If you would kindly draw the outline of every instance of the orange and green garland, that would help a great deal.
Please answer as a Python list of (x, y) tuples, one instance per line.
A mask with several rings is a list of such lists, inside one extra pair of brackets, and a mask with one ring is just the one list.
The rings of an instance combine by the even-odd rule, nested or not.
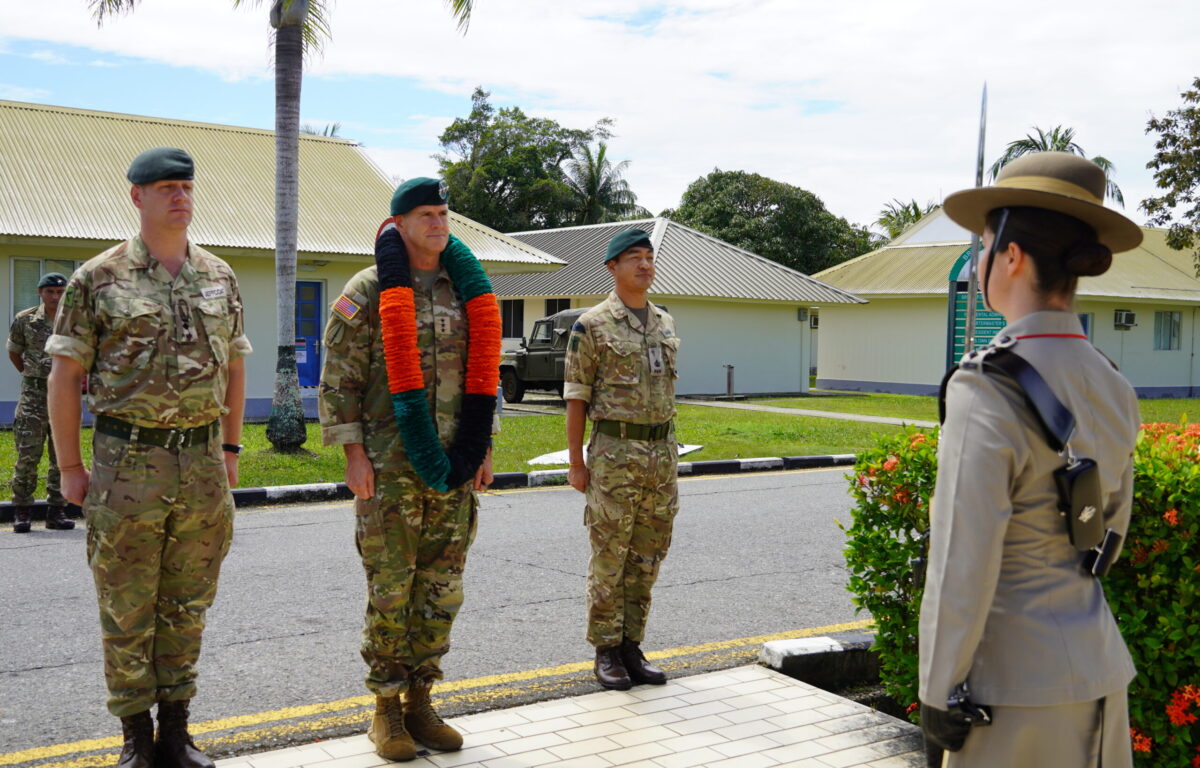
[(473, 478), (489, 448), (498, 385), (501, 342), (501, 321), (497, 301), (484, 270), (469, 248), (452, 234), (440, 260), (466, 309), (468, 328), (467, 357), (463, 396), (456, 432), (448, 448), (443, 448), (428, 405), (417, 339), (417, 331), (411, 272), (406, 248), (392, 219), (386, 220), (376, 237), (375, 254), (380, 286), (380, 313), (387, 373), (394, 414), (410, 464), (429, 487), (444, 492)]

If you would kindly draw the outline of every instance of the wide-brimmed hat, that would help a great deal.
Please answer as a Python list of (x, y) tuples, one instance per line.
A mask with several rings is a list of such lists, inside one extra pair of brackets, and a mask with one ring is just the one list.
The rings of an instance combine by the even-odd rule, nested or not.
[(1139, 226), (1123, 215), (1102, 205), (1107, 185), (1104, 171), (1091, 160), (1065, 152), (1041, 152), (1023, 156), (1005, 166), (998, 175), (993, 186), (959, 191), (948, 196), (942, 204), (946, 214), (955, 222), (973, 232), (983, 234), (988, 213), (999, 208), (1024, 206), (1046, 209), (1072, 216), (1092, 226), (1096, 232), (1099, 242), (1107, 246), (1115, 253), (1131, 250), (1141, 243), (1143, 235)]

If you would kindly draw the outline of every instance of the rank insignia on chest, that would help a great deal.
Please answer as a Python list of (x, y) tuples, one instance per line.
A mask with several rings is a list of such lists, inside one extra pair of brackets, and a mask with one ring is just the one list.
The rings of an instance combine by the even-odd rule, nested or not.
[(343, 294), (337, 300), (333, 305), (333, 310), (344, 317), (347, 320), (353, 320), (361, 310), (361, 306)]
[(658, 346), (649, 347), (648, 353), (651, 372), (654, 375), (660, 375), (664, 373), (665, 369), (662, 348)]
[(444, 315), (438, 315), (435, 320), (436, 333), (439, 335), (448, 335), (451, 330), (451, 325), (450, 318)]

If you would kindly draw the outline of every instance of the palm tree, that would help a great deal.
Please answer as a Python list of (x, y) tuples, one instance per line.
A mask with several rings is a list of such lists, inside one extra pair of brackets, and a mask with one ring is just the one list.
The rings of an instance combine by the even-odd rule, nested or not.
[(583, 145), (573, 158), (567, 162), (564, 180), (569, 188), (575, 215), (575, 224), (593, 224), (617, 221), (632, 217), (648, 217), (650, 213), (636, 203), (636, 196), (622, 176), (629, 165), (628, 159), (614, 165), (607, 159), (607, 144), (601, 140), (594, 155), (589, 145)]
[[(277, 354), (275, 386), (266, 436), (277, 451), (290, 452), (298, 450), (307, 439), (295, 357), (295, 304), (299, 187), (299, 116), (304, 54), (310, 51), (319, 52), (324, 41), (330, 37), (326, 0), (271, 0), (270, 21), (274, 31), (276, 90), (276, 269), (277, 305)], [(133, 11), (140, 0), (88, 0), (98, 24), (115, 13)], [(475, 0), (445, 0), (460, 29), (465, 32)], [(232, 0), (235, 7), (247, 4), (258, 6), (262, 0)]]
[(307, 123), (300, 126), (299, 131), (301, 134), (318, 136), (336, 138), (341, 138), (340, 134), (341, 122), (327, 123), (322, 129)]
[(905, 203), (896, 198), (892, 203), (888, 203), (880, 212), (877, 224), (886, 231), (889, 239), (894, 239), (925, 216), (940, 207), (932, 202), (928, 202), (923, 208), (914, 200)]
[[(1026, 154), (1048, 151), (1060, 151), (1087, 157), (1085, 151), (1074, 141), (1075, 129), (1055, 126), (1046, 132), (1034, 125), (1035, 137), (1032, 133), (1008, 144), (1004, 152), (990, 168), (990, 176), (993, 181), (1004, 165)], [(1104, 171), (1106, 179), (1106, 196), (1124, 207), (1123, 194), (1112, 178), (1115, 168), (1111, 162), (1102, 156), (1088, 158)]]

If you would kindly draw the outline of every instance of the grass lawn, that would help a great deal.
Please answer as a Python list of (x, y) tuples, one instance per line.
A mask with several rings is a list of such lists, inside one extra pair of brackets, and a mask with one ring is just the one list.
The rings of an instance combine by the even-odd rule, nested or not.
[[(859, 414), (934, 421), (938, 418), (936, 397), (870, 393), (841, 396), (802, 397), (763, 399), (747, 401), (780, 407)], [(1156, 422), (1178, 423), (1185, 415), (1189, 422), (1200, 421), (1200, 399), (1142, 399), (1139, 403), (1142, 421), (1147, 423)]]

